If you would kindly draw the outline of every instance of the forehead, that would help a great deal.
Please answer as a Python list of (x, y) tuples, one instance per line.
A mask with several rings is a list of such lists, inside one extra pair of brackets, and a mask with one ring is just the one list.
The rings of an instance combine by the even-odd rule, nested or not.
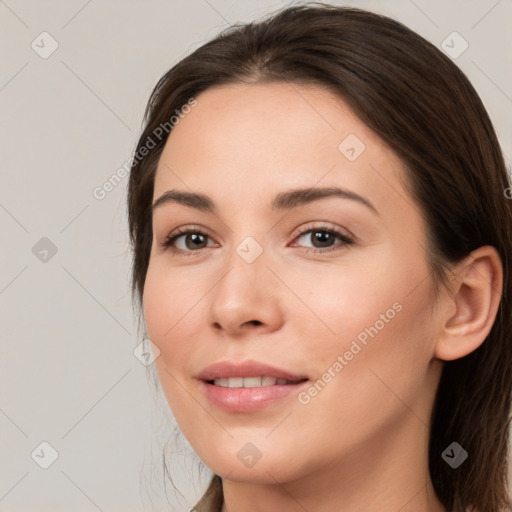
[(403, 170), (401, 162), (385, 143), (357, 117), (340, 97), (329, 90), (318, 86), (283, 83), (233, 84), (211, 88), (197, 96), (197, 106), (181, 118), (170, 134), (159, 162), (155, 179), (155, 197), (172, 187), (206, 191), (208, 195), (234, 200), (237, 194), (251, 191), (250, 202), (269, 194), (269, 187), (283, 188), (338, 184), (361, 191), (366, 190), (369, 195), (376, 194), (382, 187), (384, 178), (392, 188), (401, 189), (399, 178)]
[(168, 149), (172, 150), (186, 139), (194, 139), (202, 144), (195, 148), (200, 151), (218, 152), (222, 150), (231, 152), (232, 157), (240, 156), (237, 147), (243, 150), (242, 158), (248, 159), (257, 154), (258, 158), (265, 154), (288, 153), (301, 149), (301, 154), (323, 142), (324, 149), (330, 148), (337, 153), (339, 142), (349, 130), (357, 130), (359, 138), (374, 145), (383, 143), (352, 112), (342, 99), (327, 89), (318, 86), (293, 84), (277, 82), (258, 84), (229, 84), (208, 89), (197, 97), (197, 106), (188, 114), (184, 116), (172, 131), (167, 144)]

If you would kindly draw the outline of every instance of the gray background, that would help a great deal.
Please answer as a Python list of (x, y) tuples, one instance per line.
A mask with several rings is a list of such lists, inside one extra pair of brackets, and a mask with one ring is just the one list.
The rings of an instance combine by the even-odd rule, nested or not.
[[(154, 386), (147, 368), (132, 353), (143, 338), (133, 317), (128, 284), (130, 259), (125, 210), (126, 178), (100, 201), (92, 195), (130, 158), (140, 132), (143, 109), (153, 86), (165, 70), (230, 23), (254, 19), (289, 2), (214, 0), (166, 1), (74, 0), (70, 1), (0, 0), (0, 229), (2, 234), (0, 276), (0, 462), (0, 512), (187, 510), (201, 494), (207, 474), (199, 478), (187, 444), (173, 446), (177, 453), (172, 459), (172, 475), (183, 496), (176, 495), (172, 489), (163, 487), (160, 452), (172, 421), (162, 394)], [(512, 36), (510, 28), (512, 5), (510, 0), (435, 1), (419, 0), (343, 2), (395, 17), (440, 47), (449, 34), (457, 30), (470, 46), (456, 60), (478, 90), (494, 122), (507, 158), (512, 155)], [(52, 456), (44, 440), (58, 452), (58, 457), (47, 470), (39, 466)], [(45, 59), (40, 56), (52, 48), (46, 30), (58, 44), (57, 50)]]

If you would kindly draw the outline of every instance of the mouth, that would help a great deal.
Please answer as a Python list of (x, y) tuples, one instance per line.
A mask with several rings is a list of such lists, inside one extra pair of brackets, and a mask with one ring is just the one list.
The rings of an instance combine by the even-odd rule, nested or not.
[(204, 369), (196, 378), (200, 381), (199, 386), (202, 392), (213, 405), (225, 411), (232, 412), (252, 412), (282, 400), (300, 391), (310, 379), (306, 376), (294, 374), (287, 370), (263, 363), (254, 361), (248, 361), (237, 363), (226, 361), (220, 361)]
[(294, 384), (308, 379), (307, 375), (296, 374), (284, 369), (265, 363), (252, 360), (248, 360), (241, 362), (234, 362), (233, 361), (219, 361), (203, 369), (196, 377), (198, 379), (214, 385), (233, 388), (247, 387), (256, 387)]
[(230, 377), (218, 378), (206, 381), (209, 384), (222, 387), (233, 388), (255, 388), (271, 386), (283, 386), (296, 384), (309, 380), (307, 379), (290, 380), (283, 378), (279, 378), (271, 376), (256, 376), (254, 377)]

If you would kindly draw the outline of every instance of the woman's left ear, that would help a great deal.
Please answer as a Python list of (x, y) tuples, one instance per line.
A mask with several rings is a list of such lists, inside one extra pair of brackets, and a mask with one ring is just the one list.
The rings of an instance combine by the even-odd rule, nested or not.
[(452, 360), (464, 357), (479, 347), (484, 341), (492, 328), (498, 309), (501, 298), (503, 285), (503, 271), (501, 259), (496, 249), (491, 246), (482, 246), (472, 252), (462, 261), (457, 264), (455, 274), (450, 285), (450, 294), (443, 298), (440, 313), (441, 324), (439, 326), (438, 336), (435, 346), (434, 356), (442, 360)]

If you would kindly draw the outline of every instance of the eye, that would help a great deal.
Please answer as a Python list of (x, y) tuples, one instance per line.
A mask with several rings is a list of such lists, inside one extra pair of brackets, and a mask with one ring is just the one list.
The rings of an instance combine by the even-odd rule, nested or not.
[[(355, 242), (346, 235), (335, 229), (324, 226), (319, 226), (315, 227), (308, 227), (300, 231), (300, 235), (295, 239), (297, 240), (303, 238), (309, 239), (313, 243), (313, 248), (307, 249), (306, 252), (312, 252), (319, 253), (328, 252), (341, 249), (345, 246), (353, 244)], [(333, 246), (332, 245), (336, 238), (342, 241), (340, 244)]]
[[(165, 239), (161, 245), (164, 250), (169, 250), (173, 253), (178, 253), (187, 255), (191, 255), (195, 252), (198, 252), (202, 249), (207, 247), (207, 240), (211, 238), (206, 234), (198, 229), (192, 229), (179, 229), (165, 238)], [(182, 247), (176, 247), (180, 245)]]
[[(191, 256), (208, 247), (208, 240), (212, 240), (209, 236), (198, 228), (180, 228), (165, 238), (161, 245), (164, 250), (169, 250), (174, 254), (181, 254)], [(345, 246), (355, 243), (351, 238), (337, 230), (326, 226), (309, 227), (309, 226), (301, 230), (299, 235), (294, 240), (308, 237), (313, 244), (313, 248), (306, 248), (306, 252), (324, 253), (336, 250), (340, 250)], [(338, 238), (341, 242), (333, 246), (332, 245)]]

